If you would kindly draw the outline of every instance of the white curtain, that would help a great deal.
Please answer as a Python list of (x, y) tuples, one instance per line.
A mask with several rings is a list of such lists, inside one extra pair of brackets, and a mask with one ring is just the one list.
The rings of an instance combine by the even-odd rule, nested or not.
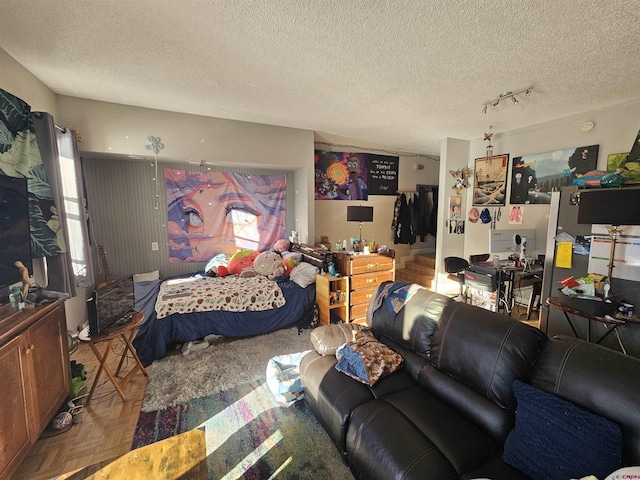
[(52, 116), (45, 112), (35, 112), (33, 115), (36, 134), (43, 162), (51, 187), (63, 233), (68, 249), (67, 253), (47, 258), (49, 289), (66, 293), (76, 296), (76, 287), (93, 287), (94, 283), (93, 267), (88, 235), (86, 203), (80, 170), (80, 161), (77, 149), (75, 133), (67, 128), (61, 129), (55, 126)]

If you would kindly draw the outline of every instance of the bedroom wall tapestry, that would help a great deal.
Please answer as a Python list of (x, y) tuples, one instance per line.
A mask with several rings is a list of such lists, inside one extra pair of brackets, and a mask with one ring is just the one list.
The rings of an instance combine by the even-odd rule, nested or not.
[(368, 200), (368, 188), (367, 183), (368, 173), (367, 154), (363, 153), (333, 152), (318, 150), (314, 151), (315, 174), (315, 200)]
[(511, 187), (510, 204), (550, 204), (551, 192), (554, 188), (573, 185), (575, 180), (581, 177), (588, 172), (596, 169), (599, 145), (580, 147), (528, 155), (513, 158), (513, 163), (511, 175)]
[(491, 158), (482, 157), (475, 160), (474, 181), (473, 204), (478, 206), (487, 205), (497, 205), (504, 206), (506, 199), (506, 185), (509, 154), (489, 157)]
[(231, 255), (240, 249), (268, 250), (278, 239), (285, 238), (286, 175), (247, 175), (238, 173), (187, 171), (164, 168), (167, 195), (168, 217), (169, 262), (205, 262), (219, 254)]
[(46, 257), (58, 255), (67, 251), (52, 193), (45, 171), (37, 141), (30, 106), (25, 102), (0, 88), (0, 174), (9, 176), (27, 179), (31, 240), (32, 257)]

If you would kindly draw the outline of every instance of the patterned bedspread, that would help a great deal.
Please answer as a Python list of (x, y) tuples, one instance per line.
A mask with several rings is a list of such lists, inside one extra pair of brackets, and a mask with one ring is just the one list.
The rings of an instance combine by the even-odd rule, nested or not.
[(175, 313), (186, 313), (217, 310), (233, 311), (237, 312), (246, 311), (258, 311), (279, 308), (285, 304), (285, 300), (279, 285), (263, 276), (244, 278), (235, 276), (211, 277), (179, 279), (169, 280), (162, 283), (155, 306), (157, 317), (162, 318)]

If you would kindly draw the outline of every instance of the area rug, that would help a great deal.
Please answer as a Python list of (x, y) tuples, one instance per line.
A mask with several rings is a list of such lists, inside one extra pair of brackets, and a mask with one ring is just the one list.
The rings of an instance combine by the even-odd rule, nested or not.
[(141, 410), (146, 413), (185, 403), (189, 400), (210, 395), (250, 381), (264, 379), (268, 360), (274, 356), (305, 351), (313, 348), (310, 339), (310, 329), (304, 330), (299, 334), (297, 328), (290, 328), (251, 338), (233, 339), (191, 353), (185, 356), (181, 354), (169, 356), (153, 362), (150, 372)]
[(279, 404), (263, 380), (257, 380), (154, 412), (141, 412), (132, 445), (134, 449), (198, 427), (205, 432), (207, 447), (207, 466), (209, 479), (245, 479), (249, 480), (268, 479), (353, 479), (352, 474), (341, 458), (337, 450), (324, 430), (303, 401), (299, 401), (288, 407)]

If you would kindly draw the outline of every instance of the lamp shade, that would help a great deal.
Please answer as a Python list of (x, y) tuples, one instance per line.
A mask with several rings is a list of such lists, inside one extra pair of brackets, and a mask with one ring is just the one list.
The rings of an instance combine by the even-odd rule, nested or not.
[(373, 207), (359, 206), (347, 206), (347, 221), (372, 222), (373, 220)]
[(580, 197), (578, 213), (578, 224), (599, 224), (620, 226), (621, 225), (640, 225), (640, 189), (634, 188), (610, 190), (606, 189), (580, 192)]

